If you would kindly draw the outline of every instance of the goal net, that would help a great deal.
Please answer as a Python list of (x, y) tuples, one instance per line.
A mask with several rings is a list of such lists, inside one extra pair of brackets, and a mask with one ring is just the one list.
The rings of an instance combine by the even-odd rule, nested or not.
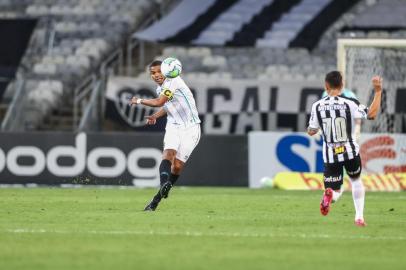
[(406, 133), (406, 40), (396, 39), (339, 39), (337, 45), (337, 61), (338, 69), (343, 73), (345, 82), (345, 88), (352, 90), (356, 93), (357, 97), (362, 104), (369, 106), (373, 98), (373, 90), (371, 78), (375, 75), (379, 75), (383, 77), (383, 87), (381, 109), (375, 121), (363, 121), (361, 139), (364, 143), (361, 146), (361, 155), (363, 159), (363, 167), (370, 172), (406, 172), (406, 135), (401, 133)]
[(343, 73), (345, 82), (345, 87), (355, 92), (360, 102), (368, 106), (371, 102), (373, 97), (373, 91), (371, 79), (374, 75), (379, 75), (383, 77), (384, 81), (384, 88), (382, 96), (381, 110), (378, 117), (375, 121), (364, 121), (362, 128), (362, 132), (405, 133), (406, 96), (406, 40), (396, 39), (339, 39), (337, 46), (337, 59), (338, 69)]

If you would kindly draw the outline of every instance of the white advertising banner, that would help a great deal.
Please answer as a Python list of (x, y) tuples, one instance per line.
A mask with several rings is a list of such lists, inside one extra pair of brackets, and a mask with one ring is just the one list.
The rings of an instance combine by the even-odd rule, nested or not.
[[(322, 142), (321, 138), (311, 137), (305, 133), (279, 132), (250, 132), (248, 140), (249, 142), (249, 183), (250, 187), (262, 187), (262, 179), (273, 178), (277, 173), (284, 172), (323, 172)], [(366, 133), (361, 135), (360, 144), (360, 153), (362, 160), (363, 172), (368, 174), (377, 173), (406, 172), (406, 134), (378, 134)]]

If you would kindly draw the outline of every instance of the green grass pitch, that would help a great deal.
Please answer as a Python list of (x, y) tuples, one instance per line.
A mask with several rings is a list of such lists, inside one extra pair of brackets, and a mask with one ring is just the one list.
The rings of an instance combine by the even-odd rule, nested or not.
[(367, 193), (365, 215), (368, 227), (360, 228), (353, 225), (353, 204), (350, 192), (346, 192), (339, 203), (333, 205), (330, 215), (324, 218), (319, 212), (320, 191), (284, 191), (267, 189), (253, 190), (238, 188), (177, 188), (171, 191), (169, 199), (163, 201), (156, 212), (145, 212), (141, 211), (156, 190), (149, 189), (104, 189), (86, 188), (80, 189), (36, 188), (28, 189), (4, 188), (0, 190), (0, 269), (186, 269), (190, 270), (201, 269), (349, 269), (406, 269), (406, 193)]

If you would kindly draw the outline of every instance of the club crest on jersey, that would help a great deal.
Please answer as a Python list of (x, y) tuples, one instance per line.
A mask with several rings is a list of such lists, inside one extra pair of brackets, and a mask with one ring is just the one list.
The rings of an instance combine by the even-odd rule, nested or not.
[(172, 91), (171, 91), (168, 89), (163, 89), (162, 94), (167, 97), (168, 97), (168, 100), (172, 100), (173, 99), (173, 95)]

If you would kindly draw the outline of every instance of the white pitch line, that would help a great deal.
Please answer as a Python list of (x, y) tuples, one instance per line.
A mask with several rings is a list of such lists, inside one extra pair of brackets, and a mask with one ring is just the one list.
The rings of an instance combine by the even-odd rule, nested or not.
[(153, 236), (179, 236), (202, 237), (233, 237), (238, 238), (242, 237), (253, 238), (290, 238), (313, 239), (350, 239), (373, 240), (385, 240), (406, 241), (406, 236), (379, 236), (357, 235), (350, 236), (342, 235), (316, 234), (310, 234), (300, 233), (296, 234), (276, 233), (275, 234), (269, 233), (240, 233), (218, 232), (196, 232), (186, 231), (180, 232), (158, 231), (150, 230), (152, 231), (137, 231), (133, 230), (129, 231), (101, 231), (93, 230), (79, 231), (57, 230), (35, 229), (18, 229), (11, 229), (3, 230), (2, 232), (21, 234), (42, 234), (46, 233), (55, 234), (84, 234), (107, 235), (130, 235)]

